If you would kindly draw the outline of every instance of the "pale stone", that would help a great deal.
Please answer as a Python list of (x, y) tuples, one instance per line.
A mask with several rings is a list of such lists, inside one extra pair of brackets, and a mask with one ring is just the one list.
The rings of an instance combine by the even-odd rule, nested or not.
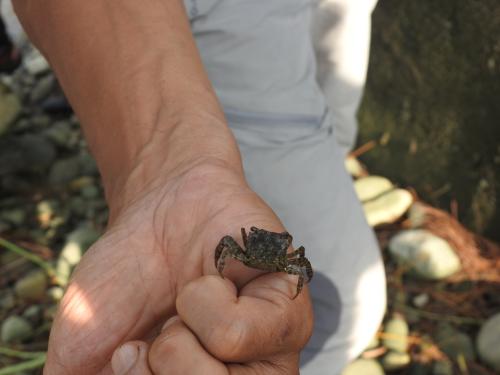
[(385, 374), (383, 369), (377, 361), (369, 359), (358, 359), (348, 365), (343, 371), (341, 375), (383, 375)]
[(94, 229), (86, 226), (83, 226), (79, 228), (68, 234), (65, 245), (62, 250), (60, 254), (60, 258), (64, 258), (70, 265), (75, 266), (79, 262), (84, 251), (89, 247), (99, 238), (100, 234)]
[(434, 363), (432, 373), (434, 375), (453, 375), (453, 367), (450, 361), (444, 360), (442, 361), (438, 361)]
[(56, 270), (58, 281), (61, 286), (65, 286), (67, 283), (72, 270), (79, 262), (85, 251), (99, 238), (100, 234), (94, 229), (86, 226), (82, 226), (69, 234), (67, 237), (66, 242), (58, 258), (56, 266)]
[(476, 348), (481, 359), (495, 370), (500, 371), (500, 312), (491, 317), (483, 324), (477, 337)]
[(402, 317), (396, 316), (389, 320), (384, 326), (384, 334), (386, 335), (383, 339), (384, 346), (390, 350), (402, 353), (406, 352), (408, 345), (408, 340), (409, 328), (407, 323)]
[(55, 286), (53, 287), (52, 287), (47, 290), (47, 295), (49, 296), (51, 300), (55, 302), (59, 302), (62, 298), (64, 294), (64, 289), (60, 287), (56, 286)]
[(17, 118), (21, 111), (21, 104), (17, 96), (13, 94), (0, 94), (0, 135), (7, 131), (10, 126), (16, 118)]
[(414, 306), (419, 308), (423, 308), (426, 304), (427, 305), (430, 299), (429, 295), (425, 293), (423, 293), (415, 296), (412, 301)]
[(40, 300), (44, 298), (47, 285), (48, 281), (45, 272), (42, 270), (36, 270), (23, 277), (16, 282), (14, 288), (16, 295), (23, 299), (30, 300)]
[(367, 221), (373, 227), (383, 224), (393, 223), (406, 213), (413, 201), (413, 197), (411, 193), (403, 189), (394, 189), (382, 195), (377, 198), (363, 204), (363, 207)]
[(386, 354), (385, 354), (381, 361), (382, 365), (385, 370), (390, 371), (397, 370), (402, 368), (408, 366), (411, 361), (411, 356), (407, 353), (403, 353), (394, 351), (390, 351)]
[(460, 260), (451, 247), (446, 241), (438, 237), (426, 230), (416, 229), (402, 231), (391, 239), (389, 243), (389, 251), (398, 261), (408, 267), (423, 278), (432, 279), (442, 279), (450, 276), (461, 269)]
[(345, 160), (344, 165), (345, 163), (345, 168), (350, 175), (356, 178), (363, 176), (366, 172), (365, 170), (357, 158), (350, 156), (348, 156)]
[(475, 360), (475, 352), (473, 343), (470, 337), (466, 334), (459, 331), (449, 324), (445, 323), (441, 323), (438, 327), (436, 335), (436, 343), (441, 350), (452, 360), (457, 360), (461, 355), (467, 360)]
[(27, 320), (21, 317), (13, 315), (9, 317), (3, 321), (1, 328), (1, 341), (7, 343), (12, 343), (21, 342), (29, 338), (33, 335), (33, 329), (30, 324)]
[(408, 216), (409, 222), (412, 228), (416, 228), (420, 227), (425, 223), (427, 219), (425, 210), (425, 206), (422, 203), (416, 202), (411, 205), (411, 206), (408, 212)]
[(379, 176), (368, 176), (358, 179), (354, 183), (355, 190), (359, 200), (363, 202), (370, 200), (387, 192), (394, 188), (393, 184), (387, 178)]
[(50, 65), (41, 53), (37, 49), (33, 48), (27, 53), (23, 57), (23, 65), (30, 74), (33, 75), (41, 74), (50, 70)]
[(64, 185), (68, 183), (79, 175), (81, 171), (79, 162), (78, 158), (74, 157), (69, 157), (71, 158), (57, 160), (52, 166), (49, 175), (49, 180), (51, 184), (56, 185)]

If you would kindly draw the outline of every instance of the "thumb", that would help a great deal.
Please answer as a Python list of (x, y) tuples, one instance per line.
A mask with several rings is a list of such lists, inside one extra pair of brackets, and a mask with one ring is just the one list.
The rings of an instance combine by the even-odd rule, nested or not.
[(114, 375), (153, 375), (148, 365), (148, 346), (146, 343), (138, 341), (131, 341), (133, 342), (128, 342), (120, 346), (113, 354), (111, 364)]

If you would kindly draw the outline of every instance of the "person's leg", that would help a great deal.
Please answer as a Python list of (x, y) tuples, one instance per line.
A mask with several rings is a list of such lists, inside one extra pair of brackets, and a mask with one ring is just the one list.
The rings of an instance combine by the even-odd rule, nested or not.
[(312, 22), (312, 37), (318, 65), (317, 79), (326, 97), (327, 103), (331, 110), (336, 130), (336, 137), (343, 153), (349, 152), (354, 145), (357, 133), (357, 124), (356, 115), (363, 92), (368, 64), (369, 56), (371, 21), (371, 14), (378, 0), (315, 0), (315, 4)]
[(354, 192), (351, 180), (343, 166), (343, 156), (336, 142), (327, 118), (322, 128), (314, 129), (307, 125), (251, 124), (234, 122), (230, 124), (237, 139), (242, 153), (246, 176), (251, 186), (275, 211), (294, 238), (293, 247), (305, 246), (307, 256), (311, 262), (315, 273), (310, 285), (315, 315), (315, 327), (313, 337), (301, 356), (301, 374), (308, 375), (338, 374), (347, 363), (359, 355), (373, 337), (381, 321), (385, 307), (385, 277), (379, 249), (372, 231), (367, 224), (359, 202)]
[(315, 272), (310, 288), (313, 300), (316, 321), (314, 335), (303, 353), (301, 373), (307, 375), (336, 374), (369, 343), (380, 323), (385, 306), (385, 281), (382, 262), (375, 238), (365, 219), (350, 179), (343, 166), (344, 155), (337, 144), (331, 118), (326, 109), (324, 97), (316, 82), (315, 60), (309, 32), (310, 0), (265, 0), (249, 2), (245, 0), (185, 0), (192, 26), (203, 60), (241, 150), (246, 176), (252, 188), (274, 209), (294, 238), (294, 246), (304, 245)]

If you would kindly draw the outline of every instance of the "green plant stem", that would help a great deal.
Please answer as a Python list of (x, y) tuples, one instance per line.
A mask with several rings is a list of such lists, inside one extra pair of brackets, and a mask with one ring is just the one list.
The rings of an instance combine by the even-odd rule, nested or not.
[(5, 239), (0, 237), (0, 246), (2, 246), (8, 250), (15, 253), (36, 264), (42, 268), (46, 271), (49, 277), (54, 277), (56, 273), (53, 267), (49, 263), (45, 261), (40, 257), (24, 249)]
[(41, 351), (37, 352), (26, 352), (13, 349), (6, 347), (0, 347), (0, 355), (4, 355), (9, 357), (13, 357), (23, 359), (32, 359), (40, 356), (41, 355), (45, 354), (46, 353)]
[(42, 353), (36, 357), (26, 361), (0, 369), (0, 375), (4, 375), (17, 374), (21, 372), (26, 370), (30, 370), (42, 367), (46, 360), (46, 354)]

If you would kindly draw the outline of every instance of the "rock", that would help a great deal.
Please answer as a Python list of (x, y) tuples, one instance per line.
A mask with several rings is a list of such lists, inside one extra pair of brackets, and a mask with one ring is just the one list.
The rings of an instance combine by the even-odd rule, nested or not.
[(65, 159), (57, 160), (53, 165), (50, 171), (49, 176), (49, 180), (51, 184), (56, 185), (64, 185), (68, 183), (75, 178), (80, 175), (80, 164), (78, 158), (74, 157), (70, 157)]
[(30, 117), (30, 119), (33, 126), (34, 127), (44, 128), (50, 125), (52, 121), (51, 117), (45, 114), (36, 114)]
[(67, 210), (65, 210), (61, 215), (57, 215), (53, 217), (50, 221), (49, 227), (52, 229), (56, 230), (60, 227), (66, 224), (68, 220), (68, 216), (69, 214)]
[(33, 103), (37, 103), (44, 99), (48, 97), (53, 90), (55, 85), (55, 77), (51, 74), (38, 79), (30, 92), (30, 101)]
[(51, 305), (43, 310), (43, 319), (46, 321), (52, 321), (54, 320), (57, 313), (58, 307), (58, 305)]
[(409, 329), (408, 325), (402, 316), (396, 315), (387, 322), (384, 326), (384, 334), (386, 335), (383, 339), (383, 343), (386, 348), (393, 351), (401, 353), (406, 353), (408, 345), (408, 339)]
[(59, 258), (56, 264), (56, 277), (58, 285), (60, 285), (64, 287), (66, 287), (69, 281), (71, 274), (72, 271), (74, 267), (70, 265), (67, 261), (61, 258)]
[(3, 160), (0, 164), (0, 175), (28, 171), (43, 171), (55, 160), (56, 152), (54, 146), (46, 139), (42, 136), (37, 134), (28, 134), (21, 136), (0, 138), (0, 160)]
[(60, 285), (64, 287), (67, 283), (72, 270), (79, 262), (84, 252), (99, 238), (100, 234), (93, 228), (82, 226), (69, 234), (66, 239), (66, 242), (58, 258), (56, 266), (57, 277)]
[(48, 62), (38, 50), (33, 47), (32, 46), (28, 53), (24, 53), (22, 64), (31, 75), (37, 75), (46, 72), (50, 70), (50, 66)]
[(346, 367), (340, 375), (385, 375), (384, 371), (378, 362), (374, 360), (368, 359), (357, 359)]
[(358, 159), (352, 156), (348, 156), (345, 160), (345, 167), (348, 173), (352, 176), (356, 178), (362, 177), (362, 176), (366, 174), (366, 170), (364, 168), (358, 160)]
[(451, 360), (457, 360), (461, 355), (467, 360), (475, 360), (475, 355), (474, 346), (472, 340), (468, 335), (457, 330), (450, 325), (442, 322), (438, 327), (436, 335), (436, 343), (441, 350), (448, 355)]
[(0, 93), (0, 136), (8, 130), (10, 126), (18, 116), (21, 112), (21, 104), (19, 98), (14, 94)]
[(83, 152), (78, 156), (81, 170), (83, 175), (98, 175), (98, 170), (97, 165), (94, 158), (87, 152)]
[(427, 230), (415, 229), (402, 231), (394, 236), (389, 243), (389, 251), (400, 263), (407, 266), (421, 277), (428, 279), (436, 280), (445, 278), (453, 274), (461, 269), (460, 260), (451, 247), (446, 241), (434, 235)]
[(374, 349), (380, 346), (380, 341), (378, 337), (376, 336), (374, 336), (368, 345), (365, 349), (365, 350), (369, 350)]
[(379, 176), (368, 176), (359, 179), (354, 182), (355, 190), (359, 200), (362, 202), (365, 202), (386, 193), (394, 188), (393, 184), (387, 178)]
[(78, 216), (84, 216), (86, 212), (87, 208), (86, 202), (85, 201), (82, 197), (78, 196), (71, 198), (69, 202), (69, 208), (73, 214), (77, 215)]
[(3, 220), (16, 226), (21, 226), (24, 222), (26, 218), (26, 211), (22, 208), (11, 208), (13, 209), (8, 209), (0, 211), (0, 218)]
[(52, 301), (57, 303), (58, 302), (61, 300), (64, 294), (64, 289), (60, 287), (56, 286), (55, 286), (53, 287), (52, 287), (47, 290), (47, 294), (51, 299)]
[(403, 353), (394, 351), (390, 351), (386, 354), (385, 354), (381, 361), (382, 366), (385, 370), (390, 371), (396, 370), (400, 369), (409, 365), (411, 361), (411, 356), (407, 353)]
[(99, 196), (100, 192), (98, 187), (94, 185), (90, 185), (88, 186), (84, 186), (80, 191), (81, 194), (83, 198), (87, 199), (91, 199), (95, 198)]
[(38, 202), (36, 207), (37, 215), (38, 220), (44, 229), (49, 226), (51, 219), (55, 216), (60, 204), (55, 200), (43, 200)]
[(478, 354), (482, 361), (483, 361), (494, 369), (500, 372), (500, 313), (497, 313), (488, 319), (482, 326), (477, 337), (476, 346)]
[(33, 333), (33, 329), (30, 323), (25, 319), (21, 317), (14, 315), (4, 320), (1, 327), (1, 332), (0, 336), (2, 342), (7, 343), (17, 343), (32, 337)]
[(410, 369), (409, 374), (410, 375), (426, 375), (430, 374), (431, 368), (430, 370), (429, 366), (419, 363), (413, 363)]
[(434, 375), (454, 375), (453, 368), (453, 367), (450, 361), (438, 361), (434, 363), (432, 373)]
[(87, 186), (90, 186), (95, 184), (95, 178), (90, 176), (82, 176), (73, 180), (70, 184), (70, 188), (74, 191), (81, 191), (81, 189)]
[(45, 272), (41, 270), (36, 270), (23, 277), (16, 282), (14, 288), (15, 292), (17, 296), (23, 299), (36, 301), (44, 298), (48, 282)]
[(21, 118), (14, 122), (11, 128), (12, 129), (17, 133), (22, 132), (30, 132), (32, 129), (32, 124), (30, 120), (26, 118)]
[(40, 319), (42, 315), (42, 308), (38, 305), (32, 305), (26, 309), (23, 313), (23, 317), (29, 321), (29, 322), (35, 326), (40, 322)]
[(12, 226), (11, 224), (1, 219), (0, 220), (0, 234), (4, 232), (6, 232), (10, 230)]
[(44, 133), (47, 137), (50, 140), (56, 145), (62, 147), (67, 147), (69, 144), (73, 134), (70, 123), (66, 121), (58, 121), (45, 131)]
[(403, 189), (394, 189), (374, 199), (364, 203), (363, 207), (367, 221), (373, 227), (378, 225), (392, 223), (399, 219), (409, 208), (413, 201), (413, 197), (411, 193)]
[(15, 307), (15, 301), (14, 294), (9, 290), (5, 291), (0, 297), (0, 313), (7, 311)]
[(425, 293), (422, 293), (415, 296), (412, 301), (413, 305), (418, 308), (422, 308), (426, 305), (427, 305), (430, 299), (429, 295)]
[(69, 264), (73, 266), (77, 264), (80, 260), (83, 253), (100, 237), (100, 233), (94, 229), (87, 226), (83, 226), (68, 234), (65, 245), (61, 252), (60, 257), (64, 258)]
[(420, 227), (425, 223), (427, 219), (427, 215), (425, 210), (425, 206), (421, 203), (417, 202), (414, 202), (411, 206), (408, 213), (408, 220), (412, 228), (416, 228)]
[(53, 146), (44, 136), (40, 135), (32, 134), (34, 135), (26, 135), (22, 138), (23, 144), (25, 151), (25, 158), (27, 162), (31, 164), (30, 170), (43, 170), (52, 164), (56, 156), (56, 152)]

